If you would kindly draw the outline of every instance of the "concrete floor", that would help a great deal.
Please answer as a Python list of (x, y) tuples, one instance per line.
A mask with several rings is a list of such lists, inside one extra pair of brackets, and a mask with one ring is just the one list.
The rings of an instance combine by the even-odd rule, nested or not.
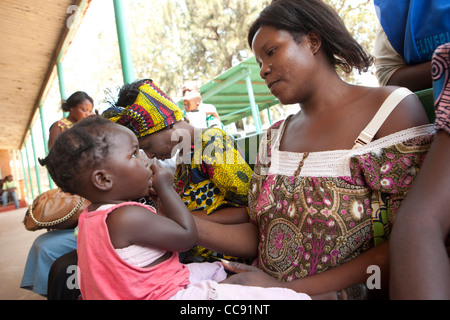
[(20, 284), (28, 252), (35, 238), (46, 231), (42, 230), (33, 232), (26, 230), (22, 222), (27, 208), (19, 208), (19, 209), (2, 212), (0, 212), (0, 300), (45, 300), (45, 298), (28, 290), (20, 288)]

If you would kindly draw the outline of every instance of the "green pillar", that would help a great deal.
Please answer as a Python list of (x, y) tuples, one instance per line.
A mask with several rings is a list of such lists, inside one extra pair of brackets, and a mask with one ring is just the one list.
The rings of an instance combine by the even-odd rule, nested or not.
[[(28, 200), (30, 193), (28, 185), (26, 173), (23, 154), (23, 150), (20, 151), (21, 157), (22, 167), (23, 171), (25, 186), (26, 191), (26, 195), (25, 199), (28, 205)], [(33, 201), (33, 199), (30, 199), (30, 201)]]
[(273, 123), (273, 122), (271, 114), (270, 107), (269, 107), (266, 109), (267, 111), (269, 123), (271, 126)]
[(37, 183), (38, 190), (38, 194), (40, 194), (42, 193), (41, 188), (40, 178), (39, 169), (39, 164), (37, 158), (36, 150), (35, 145), (34, 138), (32, 130), (32, 128), (30, 128), (30, 134), (32, 146), (34, 162), (35, 166), (35, 171)]
[(45, 121), (44, 117), (43, 106), (41, 105), (39, 105), (39, 109), (40, 119), (42, 134), (44, 145), (45, 154), (47, 155), (49, 150), (48, 149), (48, 141), (46, 132)]
[(30, 185), (31, 195), (33, 200), (35, 198), (34, 193), (32, 180), (31, 175), (31, 171), (29, 159), (28, 152), (27, 143), (25, 143), (25, 151), (27, 163), (28, 169), (28, 174)]
[(250, 72), (249, 73), (246, 77), (246, 81), (248, 94), (252, 111), (252, 113), (255, 123), (256, 133), (259, 133), (258, 134), (262, 132), (260, 115), (258, 106), (256, 104), (254, 96), (254, 93), (251, 81), (251, 77)]
[[(60, 92), (61, 100), (64, 101), (67, 99), (65, 88), (65, 82), (63, 68), (62, 62), (58, 62), (56, 65), (57, 69)], [(67, 118), (68, 114), (67, 112), (63, 112), (63, 116)]]
[[(41, 127), (43, 140), (45, 152), (45, 155), (48, 155), (49, 150), (48, 149), (48, 141), (46, 133), (45, 121), (44, 117), (43, 106), (39, 104), (39, 108)], [(48, 179), (49, 183), (49, 188), (52, 189), (53, 189), (54, 185), (53, 184), (53, 180), (52, 180), (50, 175), (47, 170)]]
[(134, 68), (132, 56), (130, 48), (127, 27), (126, 18), (124, 13), (125, 9), (124, 7), (123, 0), (113, 0), (114, 6), (116, 26), (117, 30), (118, 40), (120, 51), (121, 60), (124, 83), (131, 83), (135, 80), (134, 75)]

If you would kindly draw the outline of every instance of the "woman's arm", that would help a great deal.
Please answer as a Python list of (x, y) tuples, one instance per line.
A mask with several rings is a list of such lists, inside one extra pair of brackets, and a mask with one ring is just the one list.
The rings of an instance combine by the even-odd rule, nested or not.
[(416, 179), (411, 189), (400, 208), (392, 231), (391, 242), (391, 264), (390, 291), (392, 299), (450, 299), (450, 263), (447, 248), (450, 232), (450, 135), (441, 130), (437, 134), (421, 170)]
[(198, 232), (198, 239), (197, 244), (214, 251), (227, 255), (243, 258), (256, 258), (257, 254), (258, 240), (258, 230), (256, 225), (250, 222), (238, 224), (230, 224), (228, 225), (216, 223), (211, 221), (196, 217), (194, 217)]
[(48, 149), (50, 150), (54, 143), (57, 137), (62, 131), (61, 127), (57, 125), (56, 121), (51, 127), (50, 129), (48, 143)]
[(286, 287), (298, 292), (306, 293), (310, 295), (317, 295), (340, 290), (357, 283), (366, 283), (369, 277), (373, 275), (375, 284), (378, 270), (372, 273), (368, 270), (369, 266), (374, 266), (379, 267), (380, 294), (387, 294), (388, 290), (389, 268), (389, 252), (388, 254), (389, 247), (388, 243), (384, 243), (369, 250), (348, 262), (314, 275), (302, 279), (298, 279), (290, 282), (281, 282), (258, 269), (233, 262), (224, 263), (224, 266), (231, 271), (238, 273), (223, 281), (229, 283), (267, 287)]
[[(429, 124), (429, 120), (425, 110), (417, 95), (411, 94), (404, 98), (397, 106), (392, 112), (380, 128), (375, 137), (377, 139), (388, 136), (388, 135), (399, 132), (403, 130), (423, 125)], [(396, 88), (389, 88), (392, 90)]]
[(399, 86), (406, 87), (412, 91), (418, 91), (430, 88), (432, 87), (431, 66), (431, 61), (430, 61), (415, 65), (409, 65), (401, 67), (394, 72), (388, 81), (386, 85), (394, 85)]
[(207, 212), (203, 210), (199, 211), (190, 211), (195, 217), (208, 220), (212, 222), (223, 224), (236, 224), (249, 222), (249, 218), (247, 208), (243, 207), (224, 207), (226, 208), (219, 209), (208, 215), (207, 216)]

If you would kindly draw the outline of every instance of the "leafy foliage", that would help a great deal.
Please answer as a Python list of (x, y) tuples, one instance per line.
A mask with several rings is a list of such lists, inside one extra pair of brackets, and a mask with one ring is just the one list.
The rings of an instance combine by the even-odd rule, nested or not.
[[(203, 84), (252, 55), (247, 43), (247, 30), (261, 10), (272, 0), (126, 0), (126, 17), (136, 79), (151, 78), (156, 82), (175, 100), (180, 99), (182, 85), (185, 80), (196, 80)], [(87, 52), (72, 58), (71, 62), (65, 64), (67, 84), (70, 92), (84, 89), (87, 82), (92, 85), (85, 90), (95, 97), (105, 94), (105, 89), (110, 90), (113, 97), (117, 88), (123, 84), (120, 58), (114, 21), (113, 12), (104, 12), (95, 8), (104, 1), (93, 1), (85, 19), (97, 19), (103, 21), (101, 25), (96, 25), (83, 35), (84, 39), (96, 37)], [(325, 0), (336, 9), (353, 35), (371, 53), (375, 34), (375, 12), (370, 0)], [(88, 64), (91, 74), (88, 81), (81, 76), (79, 68), (72, 65)], [(361, 81), (353, 74), (349, 76), (342, 74), (346, 81), (357, 83)], [(95, 16), (89, 16), (91, 10), (95, 11)]]

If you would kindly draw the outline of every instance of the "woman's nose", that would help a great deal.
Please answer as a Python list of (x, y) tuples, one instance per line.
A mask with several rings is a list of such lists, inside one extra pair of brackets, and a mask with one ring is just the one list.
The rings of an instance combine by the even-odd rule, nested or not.
[(150, 166), (153, 164), (154, 160), (149, 158), (146, 153), (143, 149), (139, 149), (139, 158), (143, 160), (144, 162)]
[(141, 159), (145, 162), (148, 163), (150, 159), (147, 156), (147, 155), (144, 150), (140, 149), (139, 150), (139, 159)]
[(265, 79), (270, 70), (271, 64), (262, 64), (261, 67), (260, 71), (260, 75), (262, 79)]

